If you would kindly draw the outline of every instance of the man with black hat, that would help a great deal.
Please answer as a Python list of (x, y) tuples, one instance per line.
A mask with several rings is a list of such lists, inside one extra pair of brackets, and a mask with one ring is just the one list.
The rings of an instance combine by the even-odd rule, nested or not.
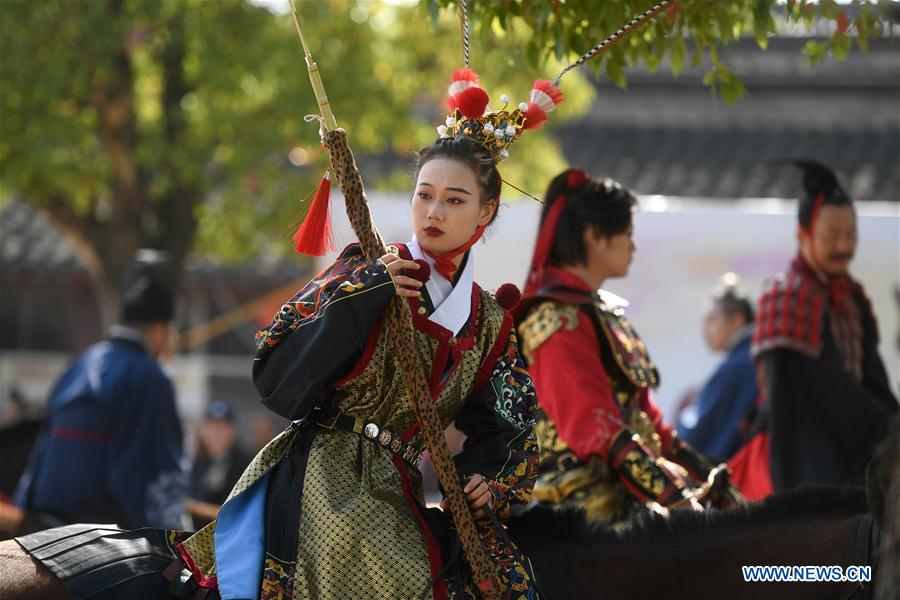
[(857, 222), (852, 200), (841, 188), (833, 172), (822, 165), (808, 160), (795, 162), (804, 171), (804, 195), (799, 202), (797, 238), (800, 250), (786, 271), (768, 281), (760, 299), (752, 350), (759, 371), (761, 391), (757, 428), (761, 430), (732, 461), (734, 479), (749, 498), (806, 484), (833, 484), (862, 481), (867, 463), (898, 406), (877, 350), (878, 331), (872, 308), (861, 284), (849, 276), (848, 269), (857, 245)]
[(174, 292), (165, 277), (166, 260), (160, 252), (141, 250), (124, 276), (120, 323), (111, 327), (109, 338), (91, 346), (72, 364), (57, 383), (48, 404), (48, 416), (16, 494), (16, 503), (48, 526), (76, 522), (115, 523), (129, 529), (146, 526), (183, 528), (185, 522), (183, 505), (186, 477), (183, 468), (182, 431), (176, 408), (173, 385), (157, 361), (170, 347), (174, 314)]

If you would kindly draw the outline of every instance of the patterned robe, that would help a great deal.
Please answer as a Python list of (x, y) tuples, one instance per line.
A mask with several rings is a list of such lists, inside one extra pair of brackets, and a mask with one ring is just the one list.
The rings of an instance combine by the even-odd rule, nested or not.
[[(449, 569), (450, 576), (437, 577), (458, 550), (449, 519), (437, 509), (426, 509), (416, 452), (394, 453), (391, 446), (421, 449), (414, 411), (384, 326), (383, 313), (395, 290), (383, 262), (367, 262), (356, 245), (351, 246), (329, 267), (282, 307), (270, 327), (259, 332), (253, 378), (266, 406), (295, 422), (258, 454), (235, 487), (218, 520), (182, 544), (180, 553), (199, 581), (228, 595), (258, 584), (261, 598), (417, 598), (437, 578), (431, 591), (436, 598), (471, 595), (472, 585), (463, 568)], [(427, 295), (410, 300), (418, 349), (444, 426), (454, 423), (468, 437), (455, 460), (461, 476), (478, 473), (486, 478), (494, 498), (493, 510), (503, 521), (513, 506), (527, 504), (536, 472), (537, 455), (533, 426), (534, 388), (519, 356), (511, 318), (491, 296), (473, 284), (469, 322), (457, 336), (427, 318), (434, 309)], [(531, 598), (530, 578), (489, 522), (477, 523), (509, 597)], [(378, 426), (379, 436), (371, 440), (356, 432), (316, 423), (316, 410), (325, 407)], [(244, 516), (255, 510), (261, 515), (248, 527)], [(251, 554), (249, 566), (228, 567), (226, 563), (238, 563)], [(405, 246), (396, 246), (401, 256), (410, 257)], [(251, 552), (253, 545), (264, 544), (264, 551)]]

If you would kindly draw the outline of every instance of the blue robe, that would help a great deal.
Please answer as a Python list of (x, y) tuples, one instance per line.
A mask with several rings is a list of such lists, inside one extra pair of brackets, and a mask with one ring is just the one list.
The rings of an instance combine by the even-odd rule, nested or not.
[(176, 408), (172, 383), (142, 344), (123, 335), (94, 344), (71, 365), (55, 386), (48, 404), (48, 415), (34, 448), (28, 468), (20, 481), (15, 500), (18, 505), (51, 523), (115, 523), (127, 528), (147, 526), (181, 528), (186, 480), (183, 467), (182, 431)]
[(745, 442), (739, 428), (740, 423), (755, 404), (759, 394), (756, 378), (756, 370), (750, 354), (752, 335), (749, 331), (731, 349), (727, 356), (701, 390), (697, 400), (697, 424), (689, 428), (679, 422), (678, 434), (698, 451), (716, 460), (728, 460)]

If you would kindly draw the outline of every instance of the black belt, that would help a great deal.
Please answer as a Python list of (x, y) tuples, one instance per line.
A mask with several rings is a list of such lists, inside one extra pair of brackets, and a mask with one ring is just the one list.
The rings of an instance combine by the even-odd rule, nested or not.
[(371, 421), (358, 417), (354, 417), (345, 413), (334, 407), (324, 407), (314, 410), (309, 420), (325, 430), (341, 429), (352, 432), (369, 441), (379, 445), (417, 468), (421, 461), (423, 448), (418, 444), (411, 442), (403, 442), (400, 436), (386, 429)]

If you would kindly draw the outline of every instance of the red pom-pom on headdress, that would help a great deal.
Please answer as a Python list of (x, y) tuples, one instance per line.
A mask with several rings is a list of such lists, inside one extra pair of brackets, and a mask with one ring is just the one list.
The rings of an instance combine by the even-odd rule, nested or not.
[(460, 69), (455, 69), (452, 74), (451, 81), (448, 91), (448, 98), (447, 102), (451, 113), (458, 108), (462, 114), (468, 118), (477, 118), (482, 116), (489, 101), (488, 95), (479, 85), (479, 75), (471, 69), (467, 67)]
[(531, 93), (530, 101), (528, 107), (524, 113), (526, 120), (523, 128), (527, 130), (540, 128), (544, 122), (548, 120), (548, 113), (552, 112), (564, 99), (562, 92), (548, 80), (536, 80)]
[(456, 96), (457, 107), (462, 115), (471, 119), (476, 119), (482, 116), (489, 101), (489, 96), (482, 88), (473, 86), (465, 90)]
[(495, 298), (498, 303), (504, 310), (511, 311), (519, 302), (521, 298), (521, 293), (517, 286), (511, 283), (505, 283), (499, 287), (495, 293)]

